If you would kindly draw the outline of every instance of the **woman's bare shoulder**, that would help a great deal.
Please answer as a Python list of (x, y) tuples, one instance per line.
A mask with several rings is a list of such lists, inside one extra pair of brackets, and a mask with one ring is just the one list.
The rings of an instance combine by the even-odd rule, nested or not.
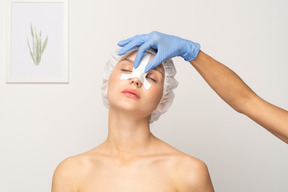
[(60, 162), (55, 171), (62, 171), (67, 169), (71, 169), (72, 166), (75, 171), (79, 171), (80, 170), (85, 171), (85, 168), (88, 168), (89, 170), (89, 166), (95, 159), (96, 156), (97, 158), (97, 154), (100, 154), (101, 150), (99, 150), (101, 146), (101, 145), (98, 146), (88, 151), (75, 155), (69, 157)]
[(206, 164), (201, 160), (197, 158), (187, 154), (177, 149), (163, 141), (162, 142), (161, 140), (164, 151), (166, 151), (169, 155), (171, 170), (175, 176), (175, 183), (177, 183), (178, 189), (180, 191), (192, 191), (202, 189), (207, 189), (207, 191), (213, 191), (213, 188), (208, 169)]
[(84, 155), (77, 155), (66, 158), (61, 162), (60, 162), (56, 168), (53, 175), (52, 186), (52, 192), (58, 192), (72, 191), (76, 191), (79, 185), (81, 178), (82, 174), (85, 170), (85, 161), (87, 161), (85, 157), (82, 156)]
[(76, 171), (84, 166), (86, 161), (87, 161), (87, 157), (83, 154), (79, 154), (77, 155), (71, 156), (65, 159), (59, 163), (55, 170), (55, 172), (60, 172), (68, 170), (72, 171)]
[(183, 152), (178, 149), (177, 149), (169, 144), (159, 139), (158, 138), (158, 142), (159, 150), (165, 153), (169, 154), (174, 157), (175, 160), (180, 161), (184, 161), (192, 163), (199, 164), (204, 163), (201, 160), (194, 157)]
[(179, 158), (177, 165), (175, 165), (176, 170), (178, 178), (177, 180), (178, 188), (179, 191), (212, 191), (210, 192), (214, 191), (207, 165), (201, 160), (194, 157), (187, 155), (182, 156), (184, 157)]
[(91, 150), (86, 152), (68, 157), (59, 163), (55, 170), (53, 175), (52, 186), (52, 192), (65, 191), (67, 190), (76, 191), (82, 181), (90, 170), (92, 165), (93, 165), (92, 161), (92, 156), (93, 150)]

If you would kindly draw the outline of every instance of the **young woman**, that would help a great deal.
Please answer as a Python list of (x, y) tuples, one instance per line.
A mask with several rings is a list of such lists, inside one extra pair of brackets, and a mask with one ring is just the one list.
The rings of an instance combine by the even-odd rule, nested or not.
[[(150, 84), (150, 88), (145, 88), (143, 84), (143, 79), (134, 76), (126, 79), (121, 77), (131, 74), (133, 70), (133, 64), (138, 50), (134, 49), (121, 57), (115, 52), (107, 64), (102, 89), (104, 104), (109, 108), (108, 129), (108, 136), (105, 142), (87, 152), (67, 158), (59, 164), (54, 173), (52, 185), (52, 192), (89, 192), (93, 191), (110, 192), (143, 192), (165, 192), (209, 192), (214, 191), (207, 167), (202, 161), (186, 154), (176, 149), (154, 136), (150, 131), (150, 123), (158, 119), (161, 114), (167, 111), (173, 100), (174, 95), (172, 90), (177, 86), (177, 82), (174, 78), (176, 71), (171, 59), (166, 60), (160, 65), (150, 70), (145, 77), (148, 84)], [(149, 61), (155, 57), (153, 51), (147, 51), (151, 54)]]

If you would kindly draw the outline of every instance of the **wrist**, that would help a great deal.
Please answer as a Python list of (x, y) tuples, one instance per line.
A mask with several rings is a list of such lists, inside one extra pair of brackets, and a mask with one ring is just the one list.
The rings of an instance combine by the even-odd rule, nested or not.
[(201, 48), (200, 44), (189, 40), (185, 40), (187, 50), (185, 54), (181, 56), (183, 57), (185, 61), (190, 61), (194, 60), (197, 56), (200, 50), (200, 46)]

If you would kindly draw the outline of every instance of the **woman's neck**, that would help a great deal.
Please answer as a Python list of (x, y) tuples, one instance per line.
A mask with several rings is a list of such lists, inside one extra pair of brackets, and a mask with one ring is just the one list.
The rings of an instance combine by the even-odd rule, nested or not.
[(110, 151), (111, 155), (114, 155), (122, 157), (131, 157), (141, 155), (145, 155), (149, 154), (150, 148), (152, 142), (155, 138), (150, 131), (149, 123), (149, 119), (143, 119), (135, 117), (135, 115), (131, 114), (121, 111), (117, 111), (116, 109), (110, 108), (109, 113), (108, 136), (106, 141), (107, 147)]

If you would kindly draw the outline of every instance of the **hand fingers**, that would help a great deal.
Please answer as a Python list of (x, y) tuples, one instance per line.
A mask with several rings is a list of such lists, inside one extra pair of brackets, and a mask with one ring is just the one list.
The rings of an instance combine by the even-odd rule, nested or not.
[(131, 37), (127, 39), (119, 41), (117, 44), (118, 46), (123, 47), (124, 46), (133, 40), (137, 37), (137, 35), (132, 37)]
[(163, 57), (159, 55), (162, 55), (159, 53), (159, 49), (158, 51), (154, 58), (149, 62), (145, 68), (145, 73), (149, 72), (150, 70), (156, 67), (162, 63), (164, 60), (165, 62), (165, 58), (161, 58)]
[(125, 45), (122, 49), (119, 50), (118, 55), (123, 55), (131, 51), (136, 48), (136, 47), (141, 45), (143, 43), (141, 42), (140, 42), (136, 39), (134, 39), (134, 40)]
[(140, 65), (140, 61), (141, 61), (147, 49), (151, 48), (151, 44), (150, 42), (146, 42), (140, 46), (136, 55), (134, 62), (134, 68), (136, 68)]
[(121, 49), (119, 50), (118, 55), (123, 55), (131, 51), (137, 47), (143, 44), (144, 42), (145, 44), (145, 39), (146, 39), (144, 35), (140, 35), (142, 36), (135, 36), (135, 38), (128, 43)]

